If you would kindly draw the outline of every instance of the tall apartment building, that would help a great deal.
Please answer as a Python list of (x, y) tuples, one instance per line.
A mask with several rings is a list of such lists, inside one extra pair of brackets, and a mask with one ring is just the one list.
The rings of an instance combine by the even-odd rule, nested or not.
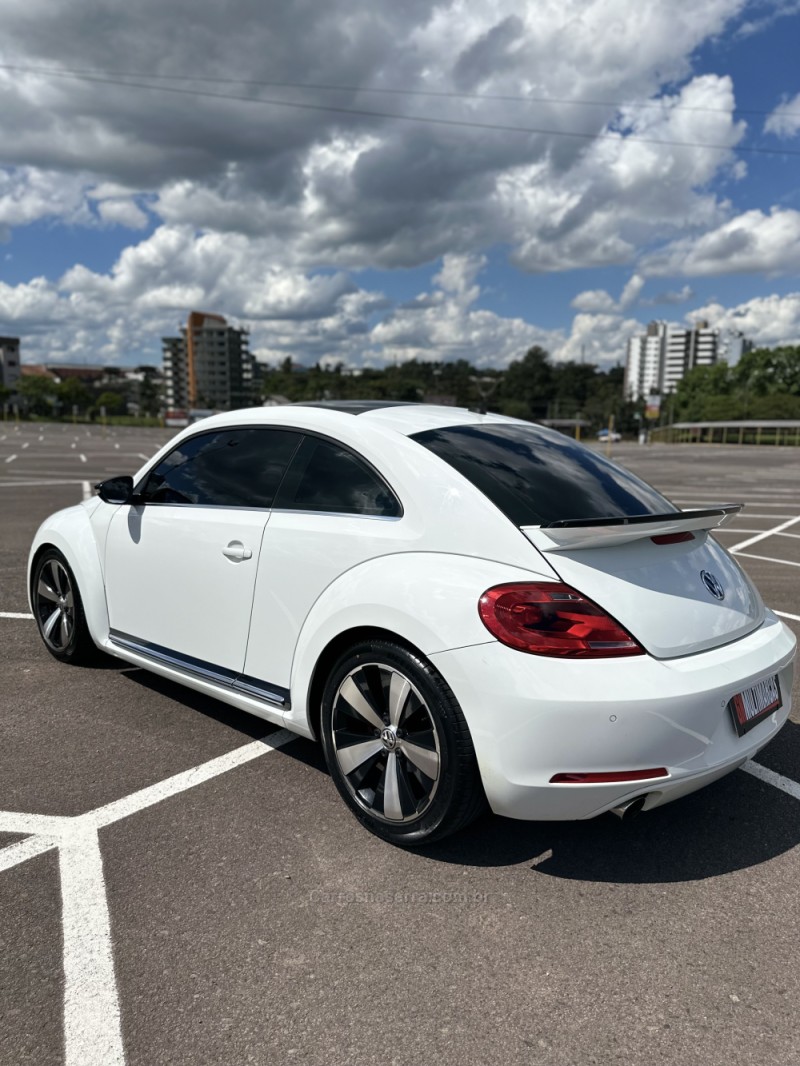
[(221, 315), (192, 311), (179, 337), (162, 338), (165, 400), (168, 408), (197, 408), (230, 409), (252, 405), (258, 401), (257, 363), (249, 348), (248, 330), (229, 327)]
[(693, 329), (669, 329), (663, 369), (662, 386), (660, 391), (672, 392), (687, 372), (697, 366), (711, 366), (717, 362), (720, 352), (720, 338), (719, 331), (710, 329), (707, 322), (699, 320)]
[(11, 390), (12, 392), (16, 391), (16, 384), (20, 376), (20, 342), (19, 338), (0, 336), (0, 386)]
[(726, 333), (710, 328), (708, 322), (699, 319), (690, 330), (672, 326), (664, 322), (651, 322), (644, 333), (634, 336), (628, 341), (625, 377), (625, 397), (633, 401), (648, 397), (652, 393), (673, 393), (681, 379), (691, 370), (698, 366), (712, 366), (724, 357), (734, 366), (741, 354), (753, 346), (741, 334)]
[(667, 332), (667, 323), (654, 321), (647, 326), (646, 332), (628, 339), (624, 387), (626, 399), (635, 400), (648, 396), (652, 392), (660, 392)]

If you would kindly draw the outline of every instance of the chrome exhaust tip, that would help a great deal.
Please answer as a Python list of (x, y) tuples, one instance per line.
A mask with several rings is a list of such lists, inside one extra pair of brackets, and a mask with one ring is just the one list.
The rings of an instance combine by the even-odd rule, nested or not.
[(611, 809), (612, 813), (622, 820), (629, 820), (635, 817), (640, 813), (644, 806), (648, 794), (644, 794), (627, 801)]

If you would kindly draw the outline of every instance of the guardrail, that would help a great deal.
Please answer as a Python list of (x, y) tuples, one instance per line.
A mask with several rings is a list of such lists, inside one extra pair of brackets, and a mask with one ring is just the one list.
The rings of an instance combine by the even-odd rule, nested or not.
[(726, 421), (683, 422), (652, 428), (649, 433), (652, 440), (663, 443), (693, 443), (786, 446), (800, 446), (800, 420), (740, 420)]

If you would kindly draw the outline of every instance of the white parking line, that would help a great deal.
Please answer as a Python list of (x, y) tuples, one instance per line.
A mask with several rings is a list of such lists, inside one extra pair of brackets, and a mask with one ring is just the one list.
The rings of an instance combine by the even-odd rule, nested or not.
[(800, 522), (800, 515), (796, 515), (777, 526), (763, 532), (751, 538), (733, 546), (729, 549), (732, 553), (736, 553), (760, 541), (778, 533), (799, 522)]
[(5, 463), (9, 464), (17, 459), (17, 455), (16, 454), (12, 454), (12, 455), (8, 457), (5, 459)]
[[(742, 502), (746, 507), (751, 505), (772, 508), (800, 505), (800, 497), (796, 491), (792, 489), (792, 498), (786, 498), (775, 500), (779, 493), (773, 492), (762, 496), (751, 494), (744, 496), (733, 491), (730, 496), (736, 497), (729, 502)], [(688, 503), (709, 506), (709, 498), (686, 497), (673, 492), (669, 498), (674, 502)], [(664, 494), (669, 490), (661, 489)], [(768, 502), (772, 500), (777, 502)]]
[(33, 615), (28, 613), (8, 612), (0, 612), (0, 618), (11, 619), (33, 619)]
[(760, 530), (739, 528), (738, 526), (731, 527), (713, 528), (713, 534), (725, 534), (734, 533), (738, 535), (744, 533), (749, 534), (753, 534), (761, 532)]
[(11, 480), (0, 483), (0, 488), (19, 487), (32, 487), (47, 486), (68, 485), (83, 484), (80, 481), (71, 479), (69, 480), (43, 480)]
[[(800, 566), (800, 562), (798, 562), (770, 557), (766, 557), (750, 553), (739, 551), (735, 551), (736, 555), (741, 557), (776, 563), (781, 565)], [(728, 549), (733, 553), (736, 549)]]
[(64, 1037), (66, 1066), (123, 1066), (125, 1058), (120, 1021), (119, 999), (114, 965), (111, 927), (98, 830), (277, 749), (297, 737), (287, 730), (279, 730), (262, 739), (245, 745), (208, 762), (77, 817), (29, 815), (16, 812), (0, 812), (0, 832), (32, 831), (35, 835), (0, 850), (0, 870), (8, 869), (54, 848), (58, 848), (62, 906), (64, 982)]
[(21, 446), (23, 450), (29, 447), (29, 442), (25, 441)]
[(123, 1066), (125, 1059), (120, 1020), (119, 998), (115, 974), (108, 902), (99, 841), (96, 831), (89, 830), (74, 834), (69, 842), (58, 849), (62, 905), (64, 990), (64, 1037), (66, 1066)]
[(82, 497), (84, 501), (85, 501), (91, 498), (93, 494), (91, 484), (87, 479), (81, 482), (82, 488)]
[(86, 463), (87, 461), (85, 454), (81, 453), (79, 455), (81, 462)]
[(800, 615), (791, 614), (791, 613), (774, 610), (773, 609), (773, 613), (781, 617), (789, 619), (795, 621), (800, 622)]
[(740, 768), (761, 780), (800, 800), (800, 785), (786, 777), (775, 772), (752, 760), (749, 760)]

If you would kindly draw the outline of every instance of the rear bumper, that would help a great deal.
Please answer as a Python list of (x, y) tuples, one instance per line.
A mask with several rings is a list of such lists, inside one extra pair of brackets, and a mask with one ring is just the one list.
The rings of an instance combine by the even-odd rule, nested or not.
[[(658, 660), (645, 656), (627, 659), (567, 662), (518, 652), (494, 642), (430, 656), (457, 696), (470, 728), (487, 797), (496, 814), (528, 820), (569, 820), (590, 818), (636, 796), (647, 794), (646, 810), (688, 794), (736, 769), (775, 736), (790, 714), (795, 638), (791, 631), (769, 611), (760, 629), (729, 645), (681, 659)], [(732, 696), (775, 672), (779, 676), (783, 705), (741, 738), (737, 734), (727, 707)], [(581, 784), (550, 784), (550, 778), (556, 773), (612, 771), (666, 766), (669, 778), (631, 783)]]

